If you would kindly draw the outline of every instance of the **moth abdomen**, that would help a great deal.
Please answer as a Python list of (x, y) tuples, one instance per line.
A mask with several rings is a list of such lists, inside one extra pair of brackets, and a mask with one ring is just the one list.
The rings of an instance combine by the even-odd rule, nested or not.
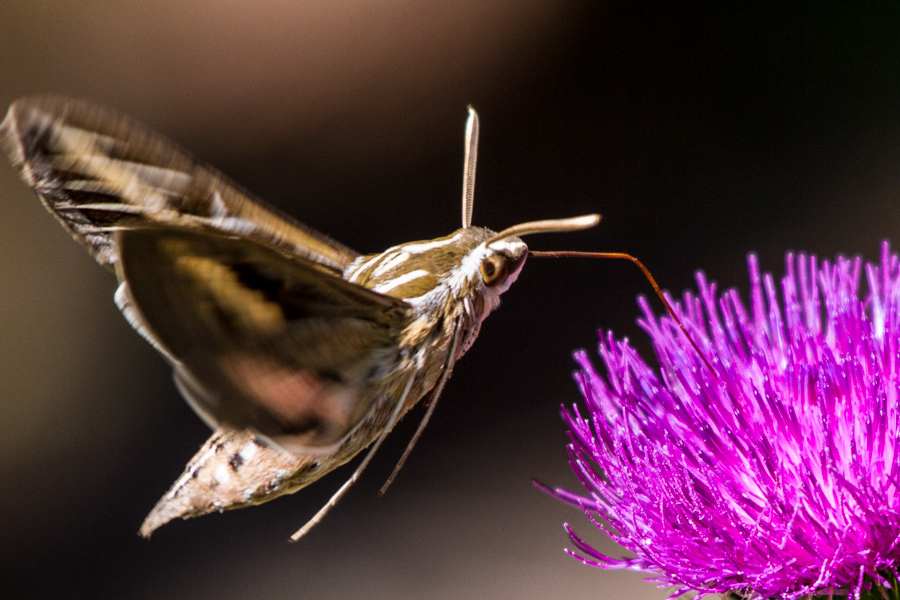
[(575, 230), (595, 225), (597, 216), (522, 224), (498, 233), (471, 225), (478, 117), (471, 109), (467, 126), (462, 228), (445, 237), (397, 245), (381, 253), (364, 256), (269, 206), (168, 140), (116, 112), (65, 98), (37, 97), (15, 101), (0, 127), (0, 144), (48, 209), (101, 264), (114, 269), (120, 283), (114, 299), (128, 322), (170, 362), (178, 391), (210, 426), (218, 429), (147, 518), (140, 532), (145, 536), (170, 519), (255, 504), (299, 489), (371, 446), (352, 477), (295, 538), (315, 524), (357, 478), (397, 421), (427, 393), (430, 400), (421, 431), (457, 360), (471, 346), (483, 322), (520, 271), (528, 249), (516, 236), (538, 232)]

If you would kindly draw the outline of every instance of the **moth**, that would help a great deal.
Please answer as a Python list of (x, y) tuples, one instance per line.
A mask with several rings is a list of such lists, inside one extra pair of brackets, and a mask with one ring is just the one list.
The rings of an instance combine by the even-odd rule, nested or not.
[(0, 144), (24, 179), (59, 222), (103, 266), (113, 271), (119, 282), (114, 301), (127, 320), (171, 365), (176, 386), (188, 403), (215, 431), (145, 520), (139, 533), (146, 537), (167, 521), (257, 504), (300, 489), (370, 448), (348, 481), (292, 539), (300, 538), (327, 513), (360, 475), (387, 434), (410, 408), (426, 397), (428, 408), (413, 441), (419, 437), (457, 360), (471, 347), (486, 316), (516, 279), (530, 251), (520, 237), (528, 234), (579, 230), (597, 225), (600, 215), (525, 223), (497, 232), (471, 225), (479, 124), (477, 114), (470, 108), (466, 132), (461, 228), (444, 237), (398, 245), (378, 254), (362, 255), (269, 206), (165, 138), (108, 109), (65, 98), (29, 96), (13, 103), (0, 127)]

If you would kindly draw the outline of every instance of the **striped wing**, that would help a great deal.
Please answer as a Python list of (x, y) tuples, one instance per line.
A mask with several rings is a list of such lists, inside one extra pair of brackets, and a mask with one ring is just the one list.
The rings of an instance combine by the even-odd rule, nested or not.
[(112, 233), (123, 229), (160, 225), (238, 235), (306, 259), (339, 275), (358, 253), (301, 224), (248, 194), (217, 171), (200, 163), (174, 143), (119, 114), (81, 101), (52, 97), (27, 97), (14, 102), (0, 127), (0, 146), (53, 214), (100, 263), (112, 269), (120, 257)]

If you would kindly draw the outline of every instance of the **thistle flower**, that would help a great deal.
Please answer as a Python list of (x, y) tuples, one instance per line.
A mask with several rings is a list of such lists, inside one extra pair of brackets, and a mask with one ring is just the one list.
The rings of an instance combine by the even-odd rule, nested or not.
[[(661, 587), (675, 586), (672, 597), (692, 590), (702, 593), (732, 593), (745, 597), (793, 599), (813, 595), (896, 595), (900, 555), (900, 261), (884, 243), (880, 264), (865, 264), (858, 258), (818, 262), (814, 256), (788, 254), (780, 295), (770, 274), (760, 275), (756, 257), (750, 256), (751, 303), (749, 312), (734, 289), (717, 296), (715, 285), (698, 272), (699, 295), (685, 294), (679, 315), (711, 364), (711, 370), (669, 318), (656, 318), (643, 298), (641, 327), (649, 333), (661, 368), (658, 376), (625, 341), (601, 338), (600, 353), (608, 372), (600, 377), (583, 351), (575, 354), (582, 371), (576, 374), (588, 414), (576, 406), (562, 413), (570, 429), (569, 462), (587, 490), (587, 495), (556, 489), (555, 496), (585, 510), (610, 537), (637, 556), (614, 559), (595, 550), (566, 525), (581, 560), (593, 566), (647, 571)], [(869, 291), (859, 295), (863, 270)]]

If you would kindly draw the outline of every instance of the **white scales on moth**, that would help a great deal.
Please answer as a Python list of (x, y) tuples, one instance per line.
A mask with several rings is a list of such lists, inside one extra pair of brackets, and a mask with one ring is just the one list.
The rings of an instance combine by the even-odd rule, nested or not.
[(322, 518), (357, 479), (397, 420), (424, 397), (429, 405), (419, 427), (385, 487), (393, 479), (426, 424), (454, 364), (473, 343), (483, 321), (516, 278), (528, 256), (601, 256), (634, 259), (619, 253), (531, 253), (519, 236), (537, 233), (574, 231), (596, 226), (599, 215), (525, 223), (497, 232), (471, 225), (479, 120), (471, 108), (467, 124), (461, 229), (445, 237), (398, 245), (375, 255), (362, 255), (270, 207), (160, 135), (110, 110), (65, 98), (33, 97), (14, 102), (0, 128), (0, 144), (51, 213), (104, 266), (114, 271), (120, 283), (114, 300), (128, 321), (171, 365), (177, 387), (196, 412), (215, 430), (142, 524), (143, 537), (171, 520), (257, 504), (300, 489), (370, 448), (349, 479), (330, 500), (292, 539), (298, 539)]

